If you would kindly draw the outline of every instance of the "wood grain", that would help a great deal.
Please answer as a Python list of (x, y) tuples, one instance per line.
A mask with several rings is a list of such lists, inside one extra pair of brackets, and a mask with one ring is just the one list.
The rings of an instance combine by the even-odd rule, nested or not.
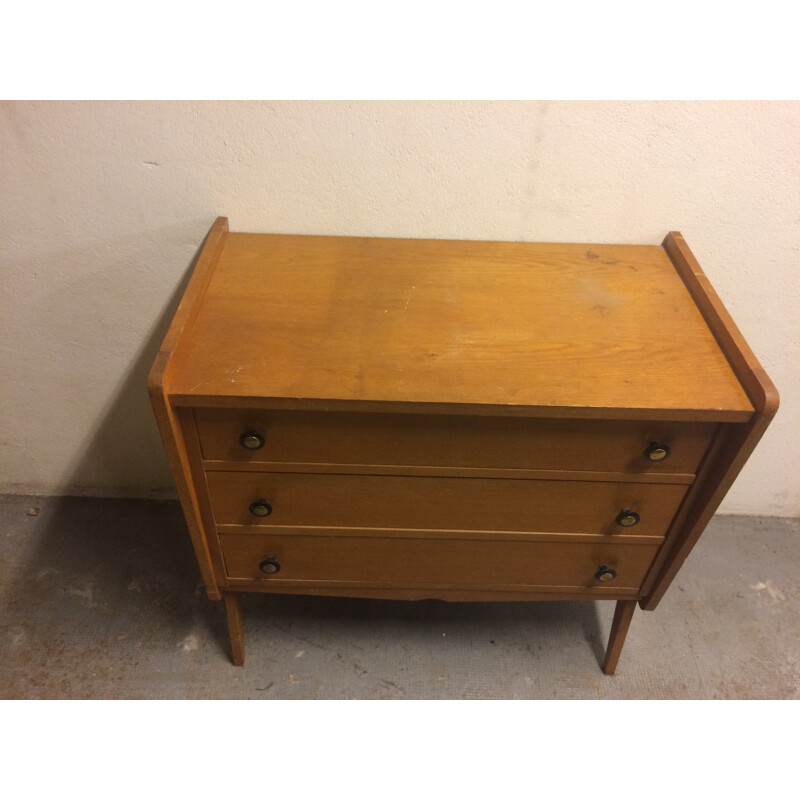
[(212, 407), (216, 408), (303, 411), (387, 413), (422, 415), (469, 415), (477, 418), (490, 416), (529, 417), (552, 419), (623, 420), (678, 422), (718, 422), (722, 418), (727, 421), (748, 421), (752, 415), (752, 409), (722, 412), (712, 409), (650, 407), (646, 408), (608, 407), (500, 405), (468, 403), (380, 401), (304, 398), (272, 398), (234, 395), (216, 396), (199, 393), (188, 394), (170, 393), (170, 399), (176, 405), (197, 408)]
[[(669, 233), (662, 246), (550, 244), (232, 234), (221, 217), (210, 232), (151, 373), (148, 387), (209, 597), (225, 597), (235, 664), (245, 659), (240, 590), (411, 599), (489, 600), (610, 599), (618, 601), (603, 670), (614, 673), (637, 599), (646, 610), (657, 604), (779, 407), (777, 393), (678, 232)], [(264, 450), (246, 452), (237, 440), (250, 427), (264, 433)], [(667, 461), (648, 463), (642, 452), (654, 440), (671, 447)], [(623, 507), (642, 515), (636, 527), (620, 528), (614, 519)], [(273, 515), (254, 518), (247, 506), (261, 497), (272, 502)], [(601, 563), (618, 571), (614, 581), (602, 585), (594, 576)], [(266, 576), (258, 565), (271, 555), (282, 567)]]
[(455, 588), (407, 587), (382, 587), (378, 581), (372, 585), (362, 584), (322, 585), (307, 581), (294, 583), (272, 584), (263, 580), (229, 579), (229, 585), (237, 591), (283, 594), (346, 597), (412, 601), (435, 599), (458, 602), (569, 601), (586, 601), (602, 600), (611, 601), (636, 598), (638, 590), (606, 587), (579, 589), (559, 587), (512, 589), (501, 586), (490, 589), (484, 587), (459, 589)]
[(219, 525), (216, 530), (221, 534), (262, 534), (266, 532), (272, 534), (293, 537), (316, 536), (344, 536), (366, 538), (405, 538), (455, 540), (479, 539), (486, 541), (517, 541), (601, 544), (613, 544), (617, 543), (659, 545), (663, 540), (664, 536), (642, 535), (634, 533), (616, 534), (535, 532), (527, 531), (506, 531), (470, 529), (389, 528), (313, 526), (279, 525), (252, 527), (237, 525)]
[(177, 407), (174, 411), (186, 457), (185, 466), (189, 473), (191, 484), (195, 488), (197, 524), (199, 525), (218, 588), (224, 589), (226, 585), (225, 570), (218, 538), (215, 534), (215, 523), (206, 480), (206, 475), (203, 465), (199, 440), (192, 410), (184, 407)]
[(611, 675), (615, 673), (625, 640), (636, 606), (636, 600), (617, 601), (603, 667), (604, 674)]
[[(554, 587), (570, 589), (595, 588), (602, 585), (594, 576), (601, 565), (616, 568), (617, 576), (613, 581), (615, 589), (637, 589), (657, 549), (657, 545), (539, 543), (535, 542), (488, 542), (480, 540), (450, 541), (419, 539), (406, 540), (335, 536), (296, 537), (275, 535), (222, 534), (220, 538), (230, 578), (262, 581), (279, 585), (308, 581), (331, 585), (372, 583), (386, 588), (394, 586), (411, 588), (422, 585), (437, 588), (465, 589), (470, 587), (489, 589), (503, 587), (507, 590)], [(258, 566), (271, 556), (280, 564), (280, 572), (266, 576)]]
[(731, 364), (745, 389), (755, 409), (768, 421), (773, 418), (779, 408), (779, 393), (749, 346), (691, 251), (681, 233), (676, 231), (668, 233), (663, 244), (664, 249), (697, 305), (705, 321), (718, 342), (722, 351)]
[(647, 595), (639, 601), (643, 609), (655, 609), (778, 410), (779, 404), (778, 392), (727, 311), (679, 232), (670, 232), (664, 242), (664, 247), (702, 312), (705, 319), (746, 390), (754, 408), (754, 414), (746, 424), (722, 426), (716, 445), (701, 469), (700, 478), (692, 489), (688, 503), (679, 516), (678, 523), (670, 533), (662, 555), (654, 565), (654, 569), (647, 579)]
[(600, 418), (606, 408), (692, 410), (719, 420), (750, 418), (752, 406), (664, 250), (660, 247), (451, 241), (229, 234), (194, 324), (181, 341), (172, 390), (176, 397), (325, 399), (359, 402), (475, 404), (496, 407), (589, 408)]
[(230, 235), (227, 217), (218, 217), (207, 235), (189, 281), (163, 341), (149, 377), (149, 385), (153, 387), (165, 387), (167, 370), (173, 367), (172, 357), (183, 336), (191, 327), (196, 318), (226, 241)]
[[(195, 409), (195, 414), (204, 459), (260, 464), (265, 463), (349, 464), (446, 467), (472, 467), (537, 470), (562, 470), (664, 474), (693, 474), (716, 429), (713, 423), (623, 422), (613, 421), (551, 420), (511, 417), (472, 417), (468, 416), (286, 411), (267, 412), (259, 409)], [(266, 441), (260, 450), (248, 450), (239, 443), (242, 432), (256, 429)], [(670, 446), (670, 455), (661, 462), (649, 462), (644, 453), (652, 441)]]
[[(625, 533), (663, 537), (686, 492), (686, 486), (678, 484), (665, 485), (567, 481), (542, 481), (463, 478), (346, 475), (302, 473), (263, 473), (215, 472), (206, 474), (217, 525), (234, 524), (258, 527), (277, 525), (447, 529), (472, 529), (606, 534), (624, 537)], [(627, 529), (614, 521), (624, 507), (639, 513), (641, 522)], [(249, 510), (250, 504), (262, 498), (273, 506), (271, 515), (257, 518)]]
[(459, 467), (441, 467), (403, 466), (380, 464), (342, 464), (273, 462), (203, 461), (203, 467), (208, 472), (267, 472), (320, 473), (368, 475), (442, 476), (472, 478), (556, 480), (650, 483), (655, 484), (680, 484), (691, 485), (696, 477), (690, 473), (614, 472), (599, 472), (583, 470), (541, 470)]
[(228, 221), (224, 218), (218, 218), (207, 236), (186, 289), (149, 374), (148, 391), (164, 447), (174, 479), (185, 518), (207, 593), (211, 599), (220, 599), (221, 595), (217, 581), (224, 580), (224, 574), (215, 574), (206, 536), (202, 526), (198, 507), (197, 488), (192, 481), (188, 455), (180, 424), (169, 396), (169, 377), (172, 371), (174, 351), (186, 329), (193, 322), (222, 249), (228, 230)]
[(241, 600), (241, 595), (237, 592), (226, 592), (224, 594), (231, 646), (232, 661), (235, 666), (243, 666), (244, 662), (244, 642), (243, 619)]

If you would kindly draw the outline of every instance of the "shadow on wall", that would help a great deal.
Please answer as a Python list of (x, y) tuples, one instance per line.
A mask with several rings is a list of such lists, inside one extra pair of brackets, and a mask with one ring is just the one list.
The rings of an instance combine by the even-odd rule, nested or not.
[[(159, 498), (173, 498), (177, 496), (147, 392), (147, 381), (149, 373), (202, 249), (199, 237), (183, 228), (160, 231), (158, 237), (151, 237), (146, 252), (137, 252), (138, 261), (153, 259), (149, 263), (164, 263), (164, 251), (153, 239), (162, 237), (174, 250), (176, 236), (185, 241), (192, 241), (195, 251), (178, 285), (170, 287), (171, 296), (146, 335), (135, 334), (142, 342), (135, 357), (111, 392), (101, 414), (92, 424), (92, 432), (64, 474), (59, 494)], [(127, 271), (130, 296), (128, 307), (122, 310), (131, 316), (130, 325), (136, 329), (135, 313), (140, 315), (148, 303), (164, 301), (150, 285), (145, 292), (137, 282), (151, 282), (151, 276), (142, 272)], [(117, 265), (108, 279), (117, 282), (122, 271)], [(103, 342), (97, 342), (98, 359), (106, 358)], [(96, 276), (92, 276), (90, 291), (98, 292)], [(101, 303), (113, 302), (113, 296), (101, 298)], [(124, 325), (126, 314), (118, 314)], [(103, 371), (101, 363), (95, 366), (98, 372)], [(194, 232), (199, 225), (193, 224), (189, 228)], [(207, 231), (211, 224), (202, 223)]]

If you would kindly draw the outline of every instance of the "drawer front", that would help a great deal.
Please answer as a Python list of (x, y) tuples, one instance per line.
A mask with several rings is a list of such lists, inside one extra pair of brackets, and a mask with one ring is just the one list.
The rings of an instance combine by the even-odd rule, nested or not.
[[(560, 532), (612, 535), (663, 536), (687, 489), (685, 485), (586, 481), (510, 480), (501, 479), (379, 476), (298, 473), (208, 472), (207, 477), (216, 523), (220, 525), (294, 526)], [(624, 508), (636, 513), (640, 520), (629, 528), (616, 522)], [(268, 509), (269, 516), (257, 516)]]
[[(430, 538), (373, 538), (347, 534), (298, 536), (261, 534), (220, 534), (228, 578), (273, 583), (277, 587), (294, 581), (378, 585), (384, 588), (421, 586), (438, 587), (530, 588), (591, 589), (606, 587), (617, 589), (638, 589), (658, 549), (658, 545), (545, 543), (526, 541), (450, 540)], [(611, 580), (603, 581), (597, 576), (601, 568), (605, 568), (604, 577), (617, 573)]]
[[(381, 414), (330, 412), (253, 411), (225, 409), (196, 409), (195, 414), (204, 459), (243, 462), (344, 464), (636, 472), (694, 474), (717, 425), (700, 423), (563, 420), (498, 417)], [(645, 453), (653, 442), (667, 446), (669, 453), (661, 460), (651, 461)], [(244, 434), (251, 431), (258, 434), (247, 441), (259, 449), (249, 450), (239, 441)]]

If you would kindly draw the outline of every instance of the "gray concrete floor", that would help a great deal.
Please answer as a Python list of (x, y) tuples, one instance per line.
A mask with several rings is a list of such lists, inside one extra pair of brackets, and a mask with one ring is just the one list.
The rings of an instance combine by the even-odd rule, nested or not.
[(476, 603), (410, 602), (257, 595), (245, 595), (246, 664), (242, 669), (231, 666), (224, 607), (205, 596), (178, 504), (169, 502), (50, 497), (0, 496), (0, 698), (195, 698), (324, 699), (754, 698), (787, 699), (800, 697), (800, 520), (716, 516), (656, 612), (636, 611), (616, 676), (604, 677), (599, 666), (611, 622), (613, 603)]

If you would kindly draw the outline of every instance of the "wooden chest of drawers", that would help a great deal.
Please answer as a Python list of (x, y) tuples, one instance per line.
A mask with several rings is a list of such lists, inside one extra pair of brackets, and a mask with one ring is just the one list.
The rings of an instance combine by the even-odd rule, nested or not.
[(226, 600), (234, 664), (244, 663), (240, 592), (253, 591), (409, 599), (488, 600), (615, 600), (617, 605), (603, 671), (613, 673), (635, 605), (655, 608), (779, 405), (777, 393), (740, 335), (679, 234), (668, 234), (663, 247), (349, 238), (228, 233), (227, 220), (219, 218), (210, 232), (149, 379), (150, 393), (208, 594)]

